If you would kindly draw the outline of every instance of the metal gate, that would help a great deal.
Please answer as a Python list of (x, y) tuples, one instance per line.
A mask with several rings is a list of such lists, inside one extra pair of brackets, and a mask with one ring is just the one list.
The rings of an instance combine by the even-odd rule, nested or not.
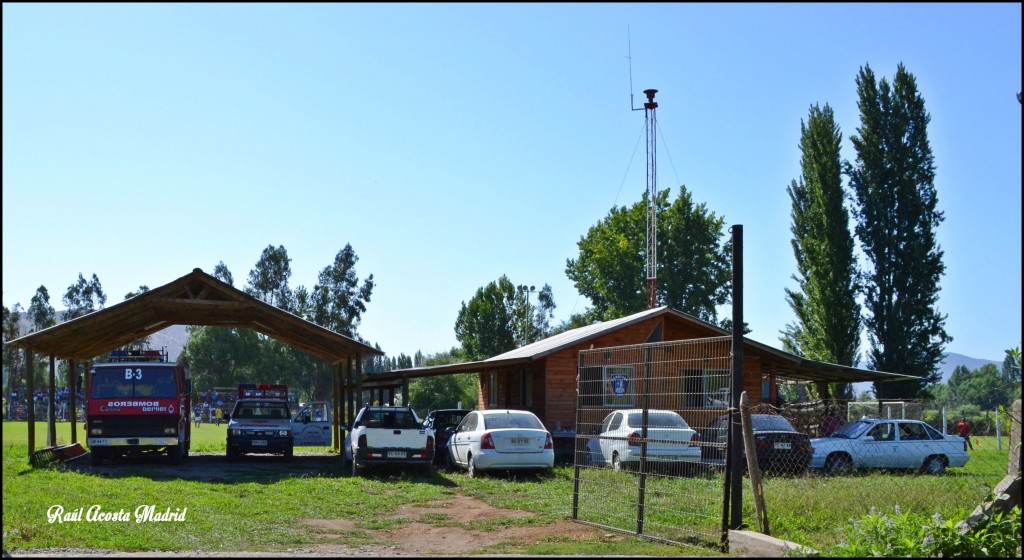
[(722, 539), (726, 434), (715, 433), (716, 420), (727, 413), (732, 379), (731, 337), (721, 337), (586, 350), (579, 353), (574, 487), (572, 516), (575, 521), (662, 542), (719, 545)]

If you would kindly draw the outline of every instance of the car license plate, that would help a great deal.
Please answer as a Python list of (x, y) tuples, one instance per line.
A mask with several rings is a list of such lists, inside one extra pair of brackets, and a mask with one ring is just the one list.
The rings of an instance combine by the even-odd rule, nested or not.
[(529, 439), (527, 438), (511, 438), (511, 444), (515, 446), (525, 446), (529, 445)]
[(266, 446), (267, 444), (267, 440), (252, 440), (252, 445), (255, 446)]
[(387, 457), (390, 458), (406, 458), (406, 452), (402, 451), (388, 451), (387, 453)]
[(791, 444), (787, 442), (778, 442), (774, 444), (775, 449), (791, 449)]

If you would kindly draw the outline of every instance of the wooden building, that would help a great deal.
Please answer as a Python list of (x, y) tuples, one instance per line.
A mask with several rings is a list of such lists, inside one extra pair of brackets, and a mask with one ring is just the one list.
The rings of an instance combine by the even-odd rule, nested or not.
[[(380, 390), (385, 403), (406, 383), (403, 393), (408, 394), (407, 383), (414, 378), (461, 373), (478, 373), (478, 409), (523, 409), (533, 411), (552, 432), (573, 431), (577, 420), (577, 376), (580, 371), (580, 351), (595, 348), (612, 348), (646, 343), (704, 339), (731, 335), (728, 331), (669, 307), (659, 307), (628, 316), (567, 331), (485, 360), (458, 364), (404, 369), (365, 377), (361, 384), (362, 390)], [(776, 403), (778, 382), (782, 380), (804, 381), (851, 382), (906, 380), (906, 376), (808, 360), (744, 337), (744, 387), (753, 405), (763, 402)], [(702, 402), (680, 401), (673, 409), (706, 409), (708, 400)], [(681, 395), (704, 391), (706, 399), (713, 399), (716, 388), (706, 386), (701, 389), (677, 390)], [(687, 421), (701, 426), (706, 419), (690, 417)], [(718, 414), (712, 409), (708, 414)]]

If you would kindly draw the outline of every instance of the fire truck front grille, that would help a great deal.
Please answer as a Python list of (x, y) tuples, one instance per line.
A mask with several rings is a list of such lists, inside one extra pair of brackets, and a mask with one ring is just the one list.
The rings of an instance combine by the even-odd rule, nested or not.
[(89, 420), (89, 428), (102, 428), (104, 437), (131, 437), (166, 436), (165, 428), (178, 426), (178, 416), (107, 416), (99, 419), (93, 418)]

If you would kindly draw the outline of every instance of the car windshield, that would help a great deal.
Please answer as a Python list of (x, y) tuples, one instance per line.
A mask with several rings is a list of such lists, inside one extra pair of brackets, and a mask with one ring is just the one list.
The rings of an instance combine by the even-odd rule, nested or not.
[(543, 424), (534, 416), (530, 414), (501, 413), (497, 414), (484, 414), (484, 429), (516, 428), (539, 429), (544, 429)]
[(285, 419), (290, 417), (287, 404), (283, 401), (241, 401), (236, 404), (232, 417), (236, 419)]
[(445, 413), (437, 413), (433, 421), (433, 426), (456, 426), (465, 416), (467, 412), (447, 412)]
[(756, 431), (784, 431), (791, 432), (796, 431), (785, 417), (774, 415), (755, 415), (752, 417), (753, 423), (753, 429)]
[(845, 424), (835, 432), (828, 437), (834, 438), (853, 439), (859, 437), (871, 427), (874, 423), (868, 420), (860, 420)]
[[(658, 428), (688, 428), (689, 426), (682, 417), (675, 413), (671, 412), (661, 412), (649, 411), (648, 416), (648, 426)], [(642, 412), (633, 412), (628, 415), (628, 425), (633, 428), (642, 426)]]
[(172, 398), (177, 396), (177, 383), (174, 369), (170, 367), (148, 366), (119, 368), (104, 367), (95, 369), (92, 374), (92, 398), (138, 398), (142, 397), (159, 398)]

